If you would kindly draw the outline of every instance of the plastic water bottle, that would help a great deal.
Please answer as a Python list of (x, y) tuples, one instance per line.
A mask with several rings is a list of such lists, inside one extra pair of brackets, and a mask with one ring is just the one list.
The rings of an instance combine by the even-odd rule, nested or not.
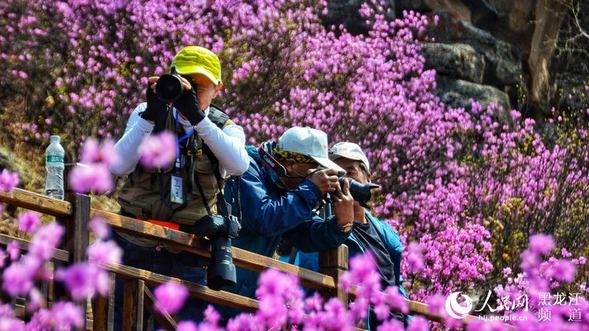
[(65, 166), (64, 163), (64, 157), (65, 153), (64, 149), (60, 144), (60, 138), (57, 134), (50, 137), (50, 143), (46, 150), (46, 180), (45, 191), (46, 195), (54, 198), (64, 200), (64, 180), (63, 175)]

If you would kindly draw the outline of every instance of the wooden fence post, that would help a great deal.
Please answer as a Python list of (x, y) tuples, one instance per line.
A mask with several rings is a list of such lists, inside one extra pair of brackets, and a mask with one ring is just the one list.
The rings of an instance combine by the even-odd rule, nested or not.
[[(91, 206), (89, 196), (75, 193), (68, 193), (65, 200), (69, 201), (72, 207), (72, 212), (71, 216), (61, 217), (57, 219), (65, 229), (65, 234), (63, 242), (63, 248), (69, 252), (69, 258), (68, 265), (86, 260), (86, 252), (89, 242), (89, 235), (88, 226), (90, 215), (90, 210)], [(53, 299), (58, 300), (59, 298), (66, 297), (65, 288), (60, 283), (54, 283), (54, 292)], [(84, 313), (84, 325), (82, 329), (86, 330), (86, 322), (87, 300), (83, 300), (78, 303)], [(56, 271), (59, 264), (55, 263), (54, 268)]]
[(324, 298), (337, 297), (347, 308), (348, 300), (348, 294), (339, 287), (340, 276), (349, 269), (348, 264), (348, 248), (345, 244), (338, 247), (328, 251), (320, 252), (319, 259), (319, 269), (322, 274), (328, 275), (333, 277), (335, 281), (336, 287), (334, 290), (325, 290), (321, 291)]
[(143, 331), (144, 301), (144, 294), (146, 286), (143, 280), (135, 279), (127, 279), (124, 281), (123, 302), (123, 312), (122, 331), (130, 331), (134, 330), (139, 331)]
[(115, 303), (114, 298), (114, 294), (115, 274), (110, 272), (109, 273), (109, 280), (113, 287), (108, 297), (96, 296), (92, 301), (93, 330), (94, 331), (113, 331), (114, 327), (114, 307)]
[(75, 193), (77, 194), (68, 194), (68, 201), (71, 202), (73, 214), (69, 217), (62, 219), (62, 223), (65, 227), (65, 249), (70, 251), (71, 263), (76, 263), (86, 260), (86, 251), (89, 241), (88, 225), (90, 216), (90, 209), (91, 205), (89, 196)]

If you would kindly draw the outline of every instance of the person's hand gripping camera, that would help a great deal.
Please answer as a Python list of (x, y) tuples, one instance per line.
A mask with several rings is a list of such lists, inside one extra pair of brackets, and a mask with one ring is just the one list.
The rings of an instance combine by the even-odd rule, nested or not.
[(141, 115), (144, 119), (155, 122), (161, 111), (165, 110), (166, 106), (173, 105), (193, 126), (196, 125), (205, 118), (204, 112), (199, 109), (197, 93), (193, 85), (185, 78), (179, 75), (166, 74), (161, 76), (153, 76), (148, 79), (148, 85), (146, 92), (147, 108)]
[(323, 195), (330, 194), (334, 212), (338, 226), (345, 232), (349, 231), (354, 220), (354, 199), (350, 192), (350, 187), (348, 179), (346, 178), (342, 180), (338, 177), (338, 171), (334, 169), (323, 169), (319, 170), (310, 170), (309, 180), (317, 186)]

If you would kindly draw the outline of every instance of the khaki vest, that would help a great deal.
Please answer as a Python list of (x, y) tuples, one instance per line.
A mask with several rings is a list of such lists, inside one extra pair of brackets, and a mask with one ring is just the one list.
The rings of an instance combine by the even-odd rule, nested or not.
[[(192, 225), (208, 213), (195, 181), (199, 180), (210, 209), (214, 215), (217, 211), (216, 205), (219, 188), (215, 174), (218, 169), (218, 163), (216, 159), (212, 159), (205, 151), (206, 147), (196, 132), (184, 142), (187, 142), (180, 151), (185, 157), (186, 163), (195, 163), (192, 167), (194, 178), (194, 186), (190, 174), (190, 168), (186, 165), (181, 168), (185, 200), (185, 204), (181, 205), (170, 202), (171, 176), (175, 172), (174, 163), (165, 169), (148, 169), (138, 164), (135, 170), (129, 177), (124, 185), (119, 198), (119, 202), (123, 211), (141, 219), (149, 219), (169, 221), (185, 225)], [(232, 120), (220, 110), (211, 106), (208, 116), (218, 127), (222, 128), (234, 124)], [(165, 120), (165, 125), (159, 127), (176, 133), (177, 137), (186, 134), (181, 124), (176, 132), (175, 124), (171, 110)], [(154, 133), (160, 131), (157, 124)], [(191, 185), (190, 192), (186, 192)], [(193, 146), (191, 149), (185, 146)]]

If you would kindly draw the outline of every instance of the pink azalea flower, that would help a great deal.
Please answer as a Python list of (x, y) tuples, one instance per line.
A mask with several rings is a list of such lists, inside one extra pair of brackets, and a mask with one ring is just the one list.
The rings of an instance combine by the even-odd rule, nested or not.
[(18, 242), (14, 241), (11, 241), (7, 246), (6, 250), (8, 253), (12, 261), (16, 261), (20, 255), (20, 250)]
[(529, 250), (534, 253), (543, 255), (547, 255), (554, 249), (555, 245), (554, 239), (552, 236), (543, 234), (537, 234), (530, 237), (529, 244)]
[(188, 296), (188, 290), (182, 285), (174, 281), (170, 281), (157, 287), (154, 292), (155, 297), (156, 301), (155, 305), (157, 310), (161, 312), (166, 312), (170, 314), (174, 314), (180, 310)]
[(95, 277), (95, 284), (97, 293), (101, 295), (102, 296), (107, 296), (110, 292), (112, 288), (113, 284), (110, 279), (109, 275), (105, 270), (98, 268)]
[(43, 261), (49, 260), (53, 255), (55, 249), (59, 243), (64, 232), (63, 227), (55, 222), (53, 222), (48, 224), (41, 226), (38, 231), (34, 234), (29, 247), (29, 251), (31, 255)]
[(201, 328), (197, 328), (196, 324), (190, 321), (182, 321), (178, 323), (176, 327), (176, 331), (197, 331)]
[(264, 331), (264, 329), (258, 322), (257, 318), (251, 314), (241, 314), (231, 319), (230, 319), (227, 325), (227, 330), (230, 331), (255, 330)]
[(26, 295), (30, 291), (33, 286), (33, 278), (37, 269), (35, 265), (21, 261), (22, 262), (13, 263), (5, 269), (2, 275), (2, 289), (13, 297)]
[(64, 283), (69, 293), (74, 300), (79, 300), (86, 299), (95, 295), (96, 291), (96, 282), (99, 269), (91, 264), (83, 262), (84, 263), (78, 263), (71, 266), (66, 269), (61, 269), (57, 271), (56, 278)]
[(87, 248), (88, 261), (97, 264), (119, 264), (123, 253), (121, 249), (117, 245), (113, 240), (107, 241), (98, 240)]
[(97, 237), (101, 239), (105, 239), (109, 237), (110, 233), (110, 228), (109, 226), (103, 218), (99, 217), (95, 217), (89, 222), (89, 226), (91, 230)]
[(165, 131), (157, 135), (151, 135), (145, 138), (139, 148), (139, 153), (141, 157), (140, 161), (144, 166), (154, 168), (161, 168), (169, 166), (176, 159), (176, 136), (170, 132)]
[(218, 313), (212, 305), (208, 305), (204, 312), (204, 319), (210, 323), (214, 325), (217, 325), (221, 318), (220, 314)]
[(79, 328), (83, 327), (85, 315), (82, 309), (78, 306), (70, 302), (58, 302), (54, 303), (51, 309), (51, 314), (54, 324), (55, 325), (59, 325), (60, 329), (67, 330)]
[(0, 317), (14, 317), (14, 313), (13, 309), (10, 304), (4, 304), (0, 303)]
[(552, 267), (552, 271), (554, 276), (557, 280), (569, 283), (573, 282), (575, 279), (576, 271), (576, 267), (571, 261), (560, 259), (553, 263)]
[(18, 319), (14, 318), (4, 317), (0, 317), (0, 330), (13, 331), (24, 331), (26, 330), (24, 322)]
[(0, 249), (0, 268), (4, 268), (6, 261), (7, 257), (8, 257), (6, 252)]
[(398, 287), (388, 287), (385, 291), (386, 297), (385, 295), (385, 300), (388, 305), (393, 308), (397, 311), (401, 311), (405, 314), (409, 313), (409, 309), (408, 304), (404, 297), (400, 293)]
[(0, 173), (0, 192), (9, 192), (13, 190), (14, 188), (18, 186), (19, 182), (20, 182), (18, 173), (14, 172), (11, 172), (6, 169), (3, 169)]
[(41, 308), (34, 313), (29, 323), (27, 323), (27, 330), (49, 330), (52, 328), (53, 318), (51, 311), (47, 309)]
[(38, 289), (34, 287), (30, 292), (29, 295), (29, 301), (27, 304), (27, 309), (29, 309), (29, 311), (35, 311), (39, 309), (40, 308), (45, 306), (45, 299), (41, 293)]
[(19, 230), (25, 232), (32, 233), (36, 230), (40, 223), (39, 215), (35, 212), (29, 211), (20, 214), (18, 220), (18, 226)]
[(107, 139), (100, 144), (96, 138), (90, 138), (85, 141), (82, 153), (81, 162), (85, 164), (92, 164), (96, 163), (105, 164), (108, 166), (111, 166), (115, 164), (119, 161), (119, 157), (114, 147), (114, 143), (111, 139)]
[(421, 316), (414, 316), (412, 320), (409, 321), (409, 324), (407, 328), (407, 331), (428, 331), (429, 329), (428, 320)]
[(404, 326), (403, 325), (400, 321), (396, 320), (390, 320), (385, 322), (378, 326), (376, 330), (379, 331), (400, 331), (404, 330)]
[(408, 266), (408, 272), (412, 273), (416, 273), (422, 270), (424, 266), (422, 251), (421, 247), (417, 242), (413, 242), (408, 245), (407, 250), (407, 254), (406, 259)]
[(83, 164), (79, 164), (74, 167), (70, 173), (69, 178), (69, 182), (72, 189), (76, 192), (84, 193), (91, 192), (103, 193), (111, 191), (113, 188), (113, 181), (112, 176), (107, 166), (101, 163), (88, 164), (90, 165)]

